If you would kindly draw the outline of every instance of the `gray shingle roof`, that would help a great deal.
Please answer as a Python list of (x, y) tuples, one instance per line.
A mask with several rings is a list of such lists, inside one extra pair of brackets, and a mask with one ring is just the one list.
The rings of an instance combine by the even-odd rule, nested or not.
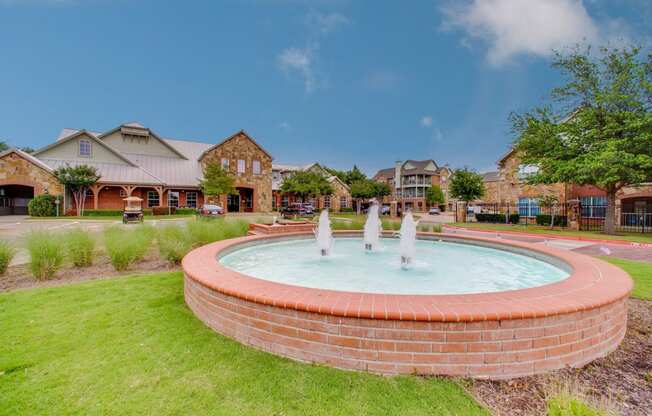
[(498, 171), (489, 171), (491, 172), (486, 172), (481, 174), (482, 177), (485, 182), (489, 182), (496, 181), (500, 180), (500, 172)]

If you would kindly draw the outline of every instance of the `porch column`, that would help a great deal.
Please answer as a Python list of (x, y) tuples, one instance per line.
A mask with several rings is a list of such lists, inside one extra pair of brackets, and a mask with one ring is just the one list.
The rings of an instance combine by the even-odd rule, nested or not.
[(137, 186), (127, 185), (121, 185), (120, 187), (124, 190), (127, 197), (130, 197), (133, 191)]
[(90, 189), (91, 189), (93, 193), (94, 203), (94, 209), (97, 210), (99, 206), (99, 193), (105, 186), (106, 185), (97, 184), (93, 184), (95, 185), (91, 185)]
[(162, 186), (154, 186), (153, 189), (158, 193), (159, 197), (159, 206), (165, 207), (166, 205), (167, 207), (167, 202), (168, 201), (164, 200), (164, 194), (165, 188)]

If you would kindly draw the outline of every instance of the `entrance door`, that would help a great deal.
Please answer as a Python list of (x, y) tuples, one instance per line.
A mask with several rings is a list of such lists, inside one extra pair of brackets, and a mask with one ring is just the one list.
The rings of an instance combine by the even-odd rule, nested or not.
[(34, 189), (31, 187), (19, 185), (7, 185), (0, 187), (0, 215), (28, 215), (28, 203), (34, 196)]
[(240, 210), (240, 197), (239, 193), (234, 195), (228, 195), (227, 198), (227, 211), (230, 212), (239, 212)]
[(249, 188), (238, 188), (240, 199), (240, 212), (253, 212), (253, 190)]

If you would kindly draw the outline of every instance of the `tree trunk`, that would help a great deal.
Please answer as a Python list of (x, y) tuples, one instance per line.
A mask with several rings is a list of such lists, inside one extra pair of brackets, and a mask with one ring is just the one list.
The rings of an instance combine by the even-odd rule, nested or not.
[(615, 224), (616, 220), (615, 215), (615, 210), (616, 190), (607, 190), (607, 194), (606, 198), (607, 202), (605, 219), (604, 226), (604, 233), (611, 235), (615, 234)]
[(556, 208), (555, 206), (551, 206), (551, 229), (554, 229), (555, 209)]
[(80, 193), (79, 195), (78, 191), (72, 191), (73, 198), (75, 199), (76, 211), (77, 216), (81, 216), (81, 210)]

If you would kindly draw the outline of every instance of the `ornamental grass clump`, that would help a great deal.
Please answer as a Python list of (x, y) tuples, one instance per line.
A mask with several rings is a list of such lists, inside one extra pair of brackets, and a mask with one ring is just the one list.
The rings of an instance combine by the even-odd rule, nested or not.
[(52, 278), (59, 269), (63, 263), (66, 251), (61, 249), (61, 238), (47, 231), (33, 231), (26, 237), (26, 244), (30, 257), (29, 267), (32, 274), (36, 279), (42, 280)]
[(95, 247), (95, 238), (91, 233), (80, 228), (69, 231), (64, 235), (64, 239), (68, 258), (73, 265), (77, 267), (87, 267), (92, 266)]
[(228, 220), (221, 217), (216, 219), (201, 219), (187, 224), (187, 229), (189, 240), (192, 246), (196, 247), (208, 244), (212, 242), (246, 235), (249, 226), (246, 221), (238, 220)]
[(158, 246), (160, 256), (170, 262), (176, 264), (180, 263), (184, 256), (189, 252), (192, 247), (188, 231), (175, 224), (166, 226), (160, 229), (157, 236)]
[(129, 230), (124, 227), (113, 226), (107, 229), (104, 236), (106, 252), (114, 268), (119, 271), (126, 270), (131, 264), (142, 259), (147, 253), (151, 246), (156, 231), (153, 227), (145, 225), (141, 225)]
[(365, 220), (360, 219), (356, 219), (350, 220), (346, 219), (332, 218), (331, 221), (331, 230), (360, 230), (364, 229)]
[(8, 242), (4, 241), (0, 241), (0, 275), (4, 275), (6, 272), (9, 265), (15, 254), (15, 250)]

